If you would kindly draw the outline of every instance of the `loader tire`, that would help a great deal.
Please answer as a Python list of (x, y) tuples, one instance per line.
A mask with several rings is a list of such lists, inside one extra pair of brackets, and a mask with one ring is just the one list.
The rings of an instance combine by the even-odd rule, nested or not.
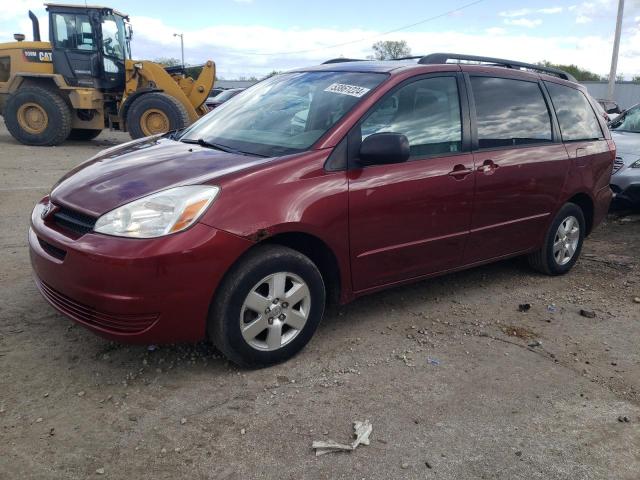
[(102, 129), (72, 129), (68, 137), (69, 140), (88, 141), (93, 139), (97, 137), (102, 131)]
[(28, 86), (19, 89), (8, 98), (4, 111), (4, 117), (7, 128), (14, 138), (23, 144), (35, 146), (47, 146), (58, 145), (67, 139), (71, 130), (72, 114), (70, 107), (58, 93), (49, 89), (37, 86)]
[(176, 99), (164, 93), (155, 92), (145, 94), (134, 100), (127, 113), (127, 128), (130, 134), (131, 138), (135, 139), (148, 136), (165, 133), (170, 131), (184, 128), (190, 123), (187, 111), (183, 105)]

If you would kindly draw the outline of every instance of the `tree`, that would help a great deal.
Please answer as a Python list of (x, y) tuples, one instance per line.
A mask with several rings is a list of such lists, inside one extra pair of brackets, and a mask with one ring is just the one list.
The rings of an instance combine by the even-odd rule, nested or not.
[(632, 77), (631, 81), (634, 83), (640, 84), (640, 75), (636, 75)]
[(372, 45), (372, 48), (374, 52), (374, 58), (377, 60), (390, 60), (410, 56), (411, 54), (411, 50), (405, 40), (395, 41), (387, 40), (389, 41), (379, 41)]
[(565, 71), (569, 73), (575, 77), (579, 81), (598, 81), (603, 80), (601, 76), (585, 69), (582, 69), (577, 66), (573, 64), (567, 65), (555, 64), (545, 60), (538, 63), (538, 65), (555, 68)]
[(168, 67), (177, 66), (181, 65), (181, 61), (179, 59), (172, 57), (160, 57), (153, 60), (154, 63), (157, 63), (165, 67)]
[(275, 75), (282, 73), (282, 71), (279, 71), (274, 69), (268, 74), (261, 79), (264, 79), (269, 78)]

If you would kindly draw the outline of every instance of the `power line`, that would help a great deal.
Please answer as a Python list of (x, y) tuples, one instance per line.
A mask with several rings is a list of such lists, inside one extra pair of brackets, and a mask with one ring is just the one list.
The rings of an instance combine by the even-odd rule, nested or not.
[(453, 14), (478, 4), (486, 0), (475, 0), (457, 8), (419, 21), (411, 24), (406, 25), (368, 37), (332, 45), (326, 45), (316, 48), (304, 50), (281, 52), (266, 53), (241, 51), (236, 50), (233, 52), (247, 55), (264, 56), (286, 55), (295, 54), (307, 53), (319, 51), (327, 49), (335, 48), (371, 40), (393, 33), (408, 29), (437, 19)]

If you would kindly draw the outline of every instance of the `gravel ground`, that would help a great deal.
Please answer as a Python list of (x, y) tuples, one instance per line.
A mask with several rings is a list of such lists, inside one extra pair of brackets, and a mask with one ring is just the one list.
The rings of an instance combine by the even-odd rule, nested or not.
[[(0, 245), (3, 259), (0, 277), (0, 479), (49, 478), (334, 479), (636, 479), (640, 478), (640, 305), (633, 300), (640, 295), (640, 214), (613, 214), (586, 242), (582, 259), (567, 277), (549, 278), (531, 272), (521, 260), (511, 260), (372, 295), (330, 312), (306, 350), (285, 364), (257, 371), (241, 370), (225, 361), (209, 344), (162, 346), (151, 352), (144, 346), (125, 346), (104, 341), (56, 313), (38, 294), (31, 277), (25, 235), (32, 206), (63, 173), (100, 149), (125, 140), (125, 135), (106, 132), (93, 141), (46, 148), (19, 146), (0, 125)], [(310, 444), (317, 439), (349, 441), (352, 421), (369, 419), (374, 426), (370, 444), (351, 452), (315, 457)], [(594, 311), (595, 318), (580, 316), (580, 309)], [(532, 304), (528, 312), (517, 311), (522, 303)]]

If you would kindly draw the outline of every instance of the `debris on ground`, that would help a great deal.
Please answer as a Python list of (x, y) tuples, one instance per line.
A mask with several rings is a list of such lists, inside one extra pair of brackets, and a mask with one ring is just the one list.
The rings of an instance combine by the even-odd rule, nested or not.
[(634, 297), (633, 301), (635, 302), (633, 303), (636, 303), (640, 304), (640, 297)]
[(596, 313), (594, 311), (590, 310), (581, 309), (579, 313), (580, 313), (580, 315), (586, 318), (594, 318), (596, 317)]
[(555, 304), (551, 304), (547, 306), (547, 310), (552, 313), (555, 313), (557, 310), (557, 306), (556, 308)]
[(439, 366), (441, 362), (437, 359), (436, 358), (428, 357), (427, 359), (427, 363), (434, 366)]
[(518, 310), (520, 312), (526, 312), (530, 310), (531, 308), (531, 304), (529, 303), (524, 303), (519, 305)]
[(630, 418), (628, 416), (624, 415), (620, 415), (618, 418), (618, 422), (624, 423), (628, 423), (630, 422)]
[(538, 340), (534, 340), (528, 344), (528, 346), (534, 348), (532, 347), (537, 347), (541, 346), (541, 342)]
[(365, 445), (369, 445), (370, 441), (369, 437), (372, 431), (372, 425), (369, 420), (365, 420), (364, 422), (358, 421), (353, 422), (354, 434), (355, 440), (350, 444), (342, 444), (332, 440), (324, 441), (314, 441), (312, 444), (312, 448), (316, 450), (316, 456), (318, 456), (329, 453), (343, 451), (354, 451), (360, 444)]
[(98, 475), (103, 475), (105, 473), (105, 469), (103, 468), (100, 468), (96, 469), (95, 473)]
[(147, 349), (149, 352), (153, 352), (158, 349), (158, 346), (154, 344), (152, 344), (148, 346)]

